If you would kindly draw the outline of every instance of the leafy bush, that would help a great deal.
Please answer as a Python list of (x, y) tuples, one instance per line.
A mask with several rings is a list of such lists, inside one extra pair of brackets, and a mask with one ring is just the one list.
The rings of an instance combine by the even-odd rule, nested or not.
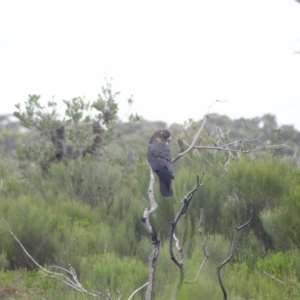
[(287, 253), (278, 252), (276, 253), (271, 253), (266, 257), (262, 259), (261, 258), (257, 260), (257, 264), (258, 268), (261, 272), (266, 271), (276, 277), (281, 278), (285, 278), (292, 274), (294, 271), (294, 264), (293, 259), (291, 255)]
[[(31, 94), (25, 104), (25, 109), (23, 110), (20, 104), (15, 105), (18, 111), (14, 112), (14, 116), (20, 120), (22, 126), (28, 129), (34, 134), (29, 141), (18, 148), (17, 154), (21, 164), (21, 168), (27, 171), (31, 169), (31, 164), (40, 166), (42, 170), (47, 171), (50, 165), (56, 162), (63, 161), (67, 163), (69, 160), (76, 159), (90, 154), (98, 158), (105, 153), (105, 147), (120, 135), (115, 131), (121, 121), (118, 116), (118, 105), (116, 98), (120, 92), (113, 92), (111, 83), (106, 80), (106, 86), (102, 87), (102, 92), (98, 95), (98, 99), (91, 103), (80, 97), (74, 98), (69, 101), (63, 100), (65, 107), (65, 112), (63, 116), (58, 115), (57, 103), (53, 101), (49, 101), (46, 106), (42, 106), (40, 102), (40, 96)], [(130, 114), (129, 121), (141, 121), (141, 116)], [(127, 101), (130, 107), (133, 101), (130, 97)]]
[(113, 296), (117, 290), (122, 291), (124, 298), (128, 297), (135, 289), (147, 282), (147, 267), (148, 266), (133, 258), (125, 257), (120, 257), (112, 252), (110, 253), (104, 253), (100, 255), (95, 255), (82, 259), (81, 264), (81, 279), (83, 283), (85, 283), (88, 288), (100, 291), (105, 291), (107, 288)]
[[(118, 139), (118, 133), (129, 131), (129, 125), (119, 128), (118, 106), (115, 100), (118, 93), (113, 93), (108, 81), (97, 100), (90, 104), (82, 98), (74, 98), (65, 102), (65, 115), (58, 116), (56, 103), (50, 101), (45, 108), (41, 106), (39, 96), (30, 96), (23, 111), (19, 105), (15, 116), (33, 133), (18, 151), (19, 159), (22, 163), (22, 174), (16, 172), (15, 168), (8, 169), (3, 161), (0, 165), (0, 177), (5, 183), (0, 191), (0, 216), (7, 220), (18, 238), (33, 257), (42, 265), (56, 264), (67, 268), (69, 263), (75, 268), (79, 279), (85, 288), (101, 291), (105, 294), (107, 288), (115, 299), (119, 289), (125, 299), (135, 289), (146, 282), (148, 277), (148, 256), (152, 246), (141, 225), (142, 211), (149, 206), (147, 193), (149, 181), (149, 169), (146, 159), (146, 150), (149, 137), (152, 133), (152, 127), (145, 128), (138, 140), (145, 143), (143, 149), (136, 149), (138, 144), (129, 137), (125, 142)], [(274, 153), (263, 159), (234, 156), (227, 169), (223, 168), (229, 157), (225, 152), (217, 153), (198, 150), (191, 153), (174, 165), (174, 198), (166, 199), (161, 196), (156, 181), (154, 191), (159, 207), (151, 217), (151, 221), (161, 240), (155, 287), (153, 295), (155, 299), (169, 299), (179, 278), (178, 269), (170, 259), (169, 246), (169, 225), (181, 205), (180, 201), (195, 184), (197, 173), (205, 172), (204, 180), (207, 184), (195, 196), (188, 211), (178, 224), (176, 234), (184, 251), (186, 279), (193, 279), (203, 259), (198, 228), (200, 209), (204, 208), (204, 218), (201, 225), (202, 236), (209, 236), (206, 248), (210, 257), (196, 284), (184, 285), (177, 299), (220, 299), (221, 295), (216, 274), (216, 266), (228, 256), (230, 241), (234, 227), (244, 223), (249, 217), (249, 208), (253, 205), (255, 214), (251, 224), (257, 224), (239, 234), (234, 257), (222, 272), (225, 284), (231, 299), (299, 299), (300, 264), (297, 233), (299, 214), (300, 172), (288, 162), (272, 158)], [(20, 267), (35, 268), (1, 223), (0, 228), (1, 251), (0, 258), (0, 269)], [(79, 294), (56, 282), (46, 280), (38, 284), (43, 290), (43, 297), (57, 299), (88, 299), (87, 295)], [(274, 239), (275, 249), (262, 259), (264, 238), (258, 234), (259, 230)], [(27, 280), (20, 278), (21, 284), (32, 286), (39, 277), (36, 272), (30, 272)], [(286, 281), (284, 286), (262, 273), (264, 269)], [(202, 145), (210, 145), (214, 139), (208, 132), (201, 137)], [(123, 152), (124, 143), (128, 143), (131, 148), (128, 154)], [(229, 118), (221, 118), (218, 125), (227, 124)], [(197, 127), (196, 123), (189, 128), (189, 133), (193, 134)], [(142, 298), (144, 290), (135, 296)], [(174, 126), (174, 130), (180, 132), (180, 128)], [(156, 126), (166, 126), (163, 122)], [(266, 122), (273, 119), (265, 117)]]

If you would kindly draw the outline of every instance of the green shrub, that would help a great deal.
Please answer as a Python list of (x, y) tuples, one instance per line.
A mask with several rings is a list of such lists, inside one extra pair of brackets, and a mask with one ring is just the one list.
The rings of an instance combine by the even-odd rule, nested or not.
[(126, 298), (137, 288), (147, 282), (148, 278), (147, 265), (133, 258), (125, 257), (120, 257), (112, 252), (110, 253), (104, 253), (97, 255), (92, 255), (81, 260), (81, 279), (85, 286), (99, 291), (105, 291), (107, 288), (113, 296), (116, 292), (118, 289), (124, 296), (122, 297)]
[(8, 269), (9, 267), (9, 259), (8, 261), (7, 256), (5, 252), (2, 252), (0, 255), (0, 270), (3, 270), (1, 271)]
[(262, 272), (265, 271), (269, 273), (278, 278), (284, 279), (290, 275), (294, 272), (294, 264), (293, 257), (288, 253), (276, 252), (278, 253), (271, 253), (266, 257), (262, 259), (261, 258), (257, 260), (257, 265), (258, 269)]

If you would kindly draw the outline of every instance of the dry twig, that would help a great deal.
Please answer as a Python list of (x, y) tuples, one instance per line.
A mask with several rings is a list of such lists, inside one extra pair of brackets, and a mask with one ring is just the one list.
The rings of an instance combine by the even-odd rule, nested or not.
[(227, 292), (223, 284), (220, 272), (224, 265), (228, 263), (231, 259), (233, 256), (234, 251), (237, 237), (237, 233), (251, 222), (252, 218), (253, 209), (251, 208), (249, 220), (242, 225), (240, 226), (235, 228), (233, 234), (232, 241), (231, 243), (229, 256), (217, 267), (217, 271), (219, 283), (221, 287), (223, 294), (223, 299), (226, 300), (227, 300)]
[[(266, 143), (259, 140), (260, 135), (257, 138), (253, 139), (244, 140), (240, 139), (235, 141), (231, 141), (229, 137), (229, 131), (225, 134), (217, 127), (218, 131), (230, 141), (230, 143), (223, 143), (223, 141), (221, 146), (214, 145), (216, 146), (204, 146), (196, 145), (196, 141), (197, 141), (208, 119), (210, 118), (209, 113), (210, 108), (217, 102), (226, 102), (224, 101), (217, 100), (212, 103), (209, 107), (208, 111), (204, 118), (200, 127), (193, 140), (186, 150), (180, 153), (174, 158), (172, 162), (174, 163), (187, 153), (193, 150), (210, 150), (225, 151), (229, 153), (228, 161), (226, 162), (225, 169), (229, 163), (233, 153), (239, 154), (242, 153), (248, 153), (255, 152), (268, 149), (276, 150), (280, 150), (286, 148), (285, 144), (277, 145), (270, 145)], [(262, 146), (252, 149), (246, 150), (231, 148), (237, 144), (241, 147), (242, 143), (249, 143), (249, 142), (253, 143), (257, 143)], [(184, 140), (183, 143), (188, 145)], [(295, 0), (299, 2), (300, 0)]]
[[(89, 291), (85, 289), (77, 279), (77, 275), (73, 267), (70, 264), (68, 269), (58, 266), (50, 266), (51, 268), (55, 268), (63, 272), (63, 273), (56, 272), (50, 271), (40, 265), (28, 252), (20, 241), (16, 236), (9, 225), (7, 221), (3, 218), (2, 218), (5, 224), (8, 231), (15, 240), (20, 246), (26, 255), (34, 264), (41, 271), (45, 278), (53, 279), (66, 285), (78, 291), (99, 299), (101, 299), (102, 296), (111, 299), (109, 292), (103, 295), (99, 292), (95, 291)], [(122, 297), (120, 296), (118, 300)]]
[(274, 276), (269, 273), (265, 271), (262, 272), (265, 274), (276, 281), (282, 284), (286, 284), (284, 282)]
[[(203, 244), (202, 242), (202, 248), (204, 256), (204, 258), (199, 268), (194, 280), (188, 281), (189, 280), (184, 280), (184, 284), (185, 283), (189, 284), (196, 283), (203, 268), (209, 258), (209, 256), (206, 251), (206, 245), (208, 238), (208, 236)], [(198, 227), (200, 237), (202, 235), (200, 226), (203, 219), (204, 211), (204, 210), (202, 207), (200, 210), (200, 217)]]
[[(197, 175), (197, 181), (195, 186), (181, 201), (182, 204), (180, 209), (175, 218), (171, 223), (170, 226), (170, 234), (169, 249), (171, 258), (178, 267), (180, 271), (180, 277), (179, 281), (176, 285), (173, 294), (173, 299), (176, 299), (178, 292), (181, 288), (184, 281), (184, 276), (183, 253), (183, 249), (180, 247), (179, 242), (175, 235), (175, 231), (177, 224), (181, 217), (181, 216), (185, 214), (192, 199), (195, 192), (201, 188), (205, 184), (200, 184), (199, 175)], [(174, 240), (179, 254), (179, 258), (175, 258), (174, 249), (173, 244)]]

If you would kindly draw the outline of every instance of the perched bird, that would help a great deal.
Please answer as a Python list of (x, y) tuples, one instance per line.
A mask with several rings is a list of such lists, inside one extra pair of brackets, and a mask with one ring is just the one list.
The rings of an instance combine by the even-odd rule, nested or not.
[(147, 153), (147, 159), (150, 165), (153, 170), (158, 176), (160, 187), (160, 192), (164, 197), (168, 197), (172, 196), (172, 180), (174, 179), (172, 167), (172, 162), (169, 148), (167, 144), (170, 139), (171, 135), (168, 130), (156, 130), (150, 140)]

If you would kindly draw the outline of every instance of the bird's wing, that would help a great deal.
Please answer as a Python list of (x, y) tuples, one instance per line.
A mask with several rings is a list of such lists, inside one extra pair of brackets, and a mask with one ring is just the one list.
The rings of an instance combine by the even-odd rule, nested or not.
[(147, 155), (148, 161), (154, 171), (161, 175), (162, 179), (168, 181), (169, 181), (174, 178), (172, 174), (172, 164), (171, 160), (170, 151), (167, 145), (160, 143), (153, 143), (149, 145)]

